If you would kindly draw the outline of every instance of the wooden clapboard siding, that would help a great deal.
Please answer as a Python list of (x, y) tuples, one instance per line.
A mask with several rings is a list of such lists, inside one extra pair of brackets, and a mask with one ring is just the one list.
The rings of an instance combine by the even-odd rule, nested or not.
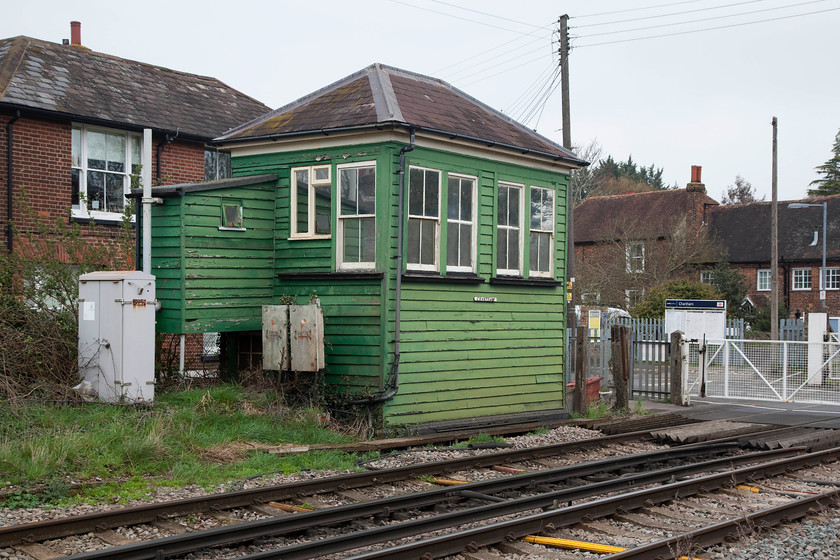
[[(175, 333), (220, 332), (256, 330), (261, 329), (261, 306), (271, 302), (273, 295), (275, 184), (271, 182), (243, 187), (186, 192), (180, 197), (165, 198), (163, 205), (153, 207), (153, 273), (157, 278), (157, 291), (162, 307), (158, 317), (158, 331)], [(242, 202), (244, 231), (220, 230), (222, 202), (226, 200)]]
[(377, 278), (337, 281), (328, 278), (312, 279), (281, 278), (276, 289), (280, 291), (276, 299), (286, 301), (291, 298), (298, 304), (308, 303), (316, 295), (324, 312), (325, 359), (325, 379), (327, 383), (350, 393), (366, 391), (373, 392), (379, 389), (383, 364), (381, 327), (382, 319), (381, 292), (382, 280)]
[[(566, 189), (567, 175), (419, 148), (407, 154), (408, 164), (437, 169), (443, 171), (441, 199), (445, 197), (447, 172), (477, 176), (477, 275), (483, 280), (475, 284), (448, 283), (441, 279), (433, 282), (403, 281), (400, 347), (401, 352), (399, 393), (385, 405), (385, 421), (395, 425), (508, 413), (558, 410), (564, 408), (565, 351), (565, 322)], [(532, 186), (555, 188), (554, 285), (537, 284), (507, 285), (492, 283), (495, 274), (496, 202), (497, 184), (501, 180)], [(445, 216), (441, 216), (441, 246), (446, 247)], [(475, 296), (496, 298), (496, 302), (476, 302)], [(388, 291), (389, 307), (396, 305), (393, 292)], [(523, 260), (528, 263), (528, 245), (526, 236)], [(396, 221), (397, 204), (394, 199), (391, 218)], [(441, 267), (445, 267), (445, 249), (441, 255)], [(524, 203), (529, 204), (526, 189)]]
[[(475, 286), (447, 286), (445, 292), (432, 283), (405, 283), (404, 290), (401, 347), (401, 381), (399, 393), (387, 407), (391, 423), (427, 421), (526, 411), (560, 409), (563, 405), (565, 318), (563, 314), (565, 291), (562, 287), (498, 286), (483, 284)], [(475, 296), (496, 297), (497, 302), (475, 302)]]
[(269, 172), (278, 174), (275, 211), (274, 272), (278, 275), (273, 284), (273, 303), (291, 297), (298, 303), (307, 303), (313, 293), (317, 294), (324, 312), (325, 330), (325, 381), (340, 392), (372, 394), (380, 391), (393, 354), (393, 326), (388, 324), (388, 310), (383, 304), (383, 292), (394, 281), (386, 274), (374, 278), (363, 274), (357, 279), (343, 275), (330, 277), (337, 269), (336, 255), (337, 223), (335, 208), (339, 195), (336, 189), (333, 193), (333, 235), (325, 239), (291, 239), (291, 169), (297, 167), (332, 164), (333, 185), (337, 186), (337, 164), (376, 161), (377, 185), (377, 267), (373, 272), (383, 273), (389, 264), (395, 247), (395, 222), (388, 219), (394, 180), (393, 155), (400, 145), (375, 144), (254, 156), (233, 157), (234, 174), (251, 174)]

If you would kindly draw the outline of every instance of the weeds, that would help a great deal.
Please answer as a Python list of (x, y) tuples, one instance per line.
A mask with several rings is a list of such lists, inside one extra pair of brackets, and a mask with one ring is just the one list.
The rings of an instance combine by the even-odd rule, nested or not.
[[(103, 479), (124, 478), (144, 482), (149, 475), (178, 484), (218, 485), (225, 481), (271, 472), (291, 473), (306, 469), (329, 470), (353, 470), (356, 457), (338, 452), (323, 452), (286, 456), (273, 454), (265, 450), (283, 443), (345, 443), (354, 439), (325, 427), (322, 412), (313, 410), (293, 411), (279, 407), (263, 394), (252, 395), (240, 387), (225, 385), (213, 389), (163, 393), (153, 407), (134, 407), (91, 403), (78, 405), (46, 403), (29, 405), (17, 411), (0, 409), (0, 477), (13, 483), (26, 485), (45, 480), (59, 480), (62, 475), (80, 480), (98, 477)], [(239, 453), (220, 454), (223, 460), (207, 460), (207, 451), (215, 448), (223, 450), (240, 449)], [(56, 481), (44, 501), (56, 501), (64, 490)], [(141, 491), (121, 484), (119, 491), (131, 495)]]

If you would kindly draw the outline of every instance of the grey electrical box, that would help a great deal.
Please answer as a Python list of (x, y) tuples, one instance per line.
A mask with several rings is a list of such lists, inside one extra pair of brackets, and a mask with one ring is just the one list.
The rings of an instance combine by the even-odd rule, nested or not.
[(324, 327), (323, 312), (318, 304), (308, 305), (271, 305), (263, 306), (262, 314), (263, 322), (262, 336), (263, 344), (263, 369), (274, 371), (316, 372), (325, 367), (324, 344)]
[(100, 271), (79, 276), (79, 367), (84, 392), (97, 396), (100, 400), (108, 402), (131, 401), (152, 401), (154, 397), (154, 349), (156, 300), (155, 295), (155, 276), (139, 271)]
[(262, 308), (263, 369), (271, 371), (289, 371), (291, 366), (288, 344), (289, 310), (289, 305), (267, 305)]

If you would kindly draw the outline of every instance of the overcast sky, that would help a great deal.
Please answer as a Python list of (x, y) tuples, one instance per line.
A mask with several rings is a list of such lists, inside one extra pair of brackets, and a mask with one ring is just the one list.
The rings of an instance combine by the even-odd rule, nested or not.
[(573, 143), (579, 147), (596, 140), (614, 158), (663, 168), (665, 182), (682, 186), (690, 180), (690, 165), (702, 165), (707, 192), (716, 200), (740, 174), (770, 201), (772, 116), (779, 119), (779, 199), (803, 198), (810, 182), (818, 177), (813, 169), (830, 158), (834, 137), (840, 127), (840, 79), (837, 38), (840, 33), (840, 0), (645, 0), (629, 1), (465, 0), (371, 0), (241, 1), (146, 0), (142, 2), (32, 0), (7, 4), (0, 19), (0, 38), (22, 35), (58, 42), (70, 36), (70, 20), (82, 21), (82, 43), (95, 51), (217, 78), (275, 109), (376, 62), (440, 78), (561, 144), (562, 138), (561, 99), (559, 87), (546, 99), (557, 63), (555, 24), (563, 13), (569, 14), (573, 49), (570, 57), (571, 125)]

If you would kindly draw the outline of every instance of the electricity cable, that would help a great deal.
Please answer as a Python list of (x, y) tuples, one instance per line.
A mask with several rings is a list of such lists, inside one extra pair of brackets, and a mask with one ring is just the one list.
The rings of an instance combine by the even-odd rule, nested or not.
[(607, 25), (611, 25), (619, 23), (623, 23), (668, 17), (676, 15), (721, 9), (723, 8), (766, 1), (764, 0), (746, 0), (746, 1), (716, 6), (678, 12), (674, 12), (668, 13), (628, 19), (597, 23), (580, 25), (575, 27), (581, 28)]
[(586, 34), (583, 38), (632, 32), (681, 25), (724, 19), (734, 17), (784, 9), (806, 5), (825, 2), (827, 0), (810, 0), (810, 1), (764, 9), (748, 11), (725, 15), (670, 23), (643, 27), (592, 34)]
[[(698, 33), (708, 31), (738, 27), (788, 19), (830, 12), (840, 10), (840, 7), (815, 11), (765, 19), (700, 29), (649, 36), (596, 43), (580, 45), (576, 45), (575, 48), (583, 48), (630, 42), (667, 37)], [(587, 36), (580, 36), (575, 39), (585, 39)]]

